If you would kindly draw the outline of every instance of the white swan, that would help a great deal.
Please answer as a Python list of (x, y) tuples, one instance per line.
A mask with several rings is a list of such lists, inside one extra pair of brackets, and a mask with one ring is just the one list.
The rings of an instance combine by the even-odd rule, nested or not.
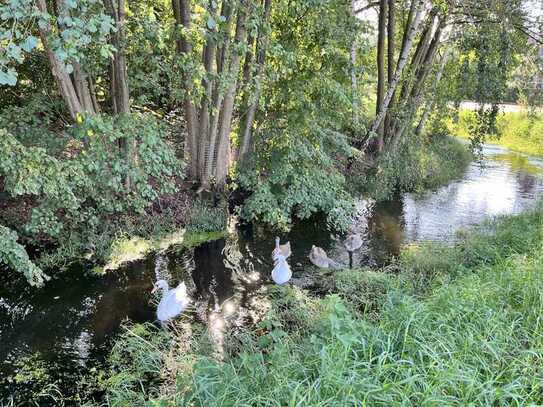
[(156, 314), (158, 320), (162, 323), (174, 318), (183, 312), (189, 304), (190, 300), (187, 294), (186, 286), (184, 282), (181, 282), (175, 289), (170, 289), (166, 280), (159, 280), (155, 283), (152, 293), (159, 289), (162, 289), (162, 297), (158, 305)]
[(281, 255), (286, 259), (290, 256), (292, 252), (291, 249), (290, 242), (288, 242), (282, 245), (280, 243), (280, 238), (276, 236), (275, 243), (275, 247), (273, 251), (272, 252), (272, 258), (275, 262), (276, 261), (276, 257), (277, 255)]
[(290, 280), (292, 276), (292, 272), (284, 256), (280, 254), (276, 254), (274, 257), (275, 261), (275, 265), (273, 269), (271, 274), (272, 278), (275, 283), (280, 285), (284, 284)]

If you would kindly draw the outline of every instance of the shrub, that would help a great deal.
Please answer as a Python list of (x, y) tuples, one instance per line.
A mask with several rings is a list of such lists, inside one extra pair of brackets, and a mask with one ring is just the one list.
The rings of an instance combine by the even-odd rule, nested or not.
[(242, 217), (248, 220), (257, 221), (283, 229), (287, 229), (294, 219), (306, 219), (318, 212), (327, 213), (329, 226), (333, 229), (344, 230), (350, 225), (351, 217), (354, 212), (354, 203), (352, 197), (346, 192), (346, 180), (339, 170), (338, 162), (334, 154), (350, 155), (348, 146), (342, 136), (320, 129), (300, 130), (300, 134), (291, 134), (287, 131), (270, 134), (264, 146), (255, 153), (256, 157), (250, 165), (241, 169), (238, 178), (241, 187), (251, 193), (241, 211)]
[[(68, 139), (61, 158), (50, 155), (43, 147), (23, 145), (15, 136), (0, 129), (0, 175), (4, 181), (4, 190), (13, 197), (35, 197), (38, 204), (33, 207), (28, 221), (23, 230), (26, 238), (37, 241), (63, 242), (79, 236), (84, 239), (75, 246), (86, 246), (85, 237), (99, 236), (106, 227), (122, 214), (142, 214), (162, 194), (174, 192), (182, 167), (171, 149), (163, 140), (163, 129), (154, 118), (138, 114), (115, 117), (99, 116), (88, 118), (67, 131)], [(125, 152), (119, 148), (119, 142), (128, 138), (135, 142), (134, 159), (127, 159)], [(128, 176), (130, 180), (130, 187), (124, 182)]]

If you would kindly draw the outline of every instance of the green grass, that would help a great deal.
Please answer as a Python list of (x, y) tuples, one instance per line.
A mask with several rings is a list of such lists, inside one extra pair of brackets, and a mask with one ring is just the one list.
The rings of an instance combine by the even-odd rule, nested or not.
[(387, 152), (379, 158), (377, 164), (373, 170), (362, 175), (361, 179), (355, 179), (354, 182), (361, 182), (363, 195), (378, 200), (386, 200), (396, 191), (423, 192), (429, 189), (434, 189), (462, 176), (473, 157), (466, 146), (454, 137), (442, 136), (436, 136), (431, 139), (426, 137), (413, 135), (413, 138), (406, 139), (404, 144), (396, 150)]
[[(235, 352), (227, 352), (223, 362), (213, 358), (205, 332), (191, 333), (191, 324), (184, 324), (177, 334), (153, 334), (153, 328), (145, 327), (145, 335), (127, 332), (118, 344), (112, 359), (118, 361), (119, 350), (138, 349), (122, 358), (124, 365), (113, 373), (107, 385), (109, 401), (114, 405), (153, 405), (159, 401), (176, 405), (213, 406), (344, 406), (355, 405), (384, 406), (398, 405), (433, 406), (508, 406), (541, 405), (543, 401), (543, 262), (543, 205), (532, 212), (488, 222), (469, 232), (454, 247), (426, 244), (408, 247), (395, 263), (380, 271), (364, 270), (332, 273), (328, 287), (336, 292), (320, 299), (294, 287), (275, 287), (270, 295), (272, 308), (261, 324), (240, 336)], [(151, 368), (137, 357), (152, 358)], [(133, 329), (136, 333), (143, 328), (137, 325)]]
[[(509, 112), (499, 114), (497, 121), (497, 135), (488, 139), (489, 142), (505, 147), (513, 151), (524, 153), (532, 155), (543, 156), (543, 115), (538, 113), (530, 115), (528, 112)], [(469, 139), (469, 125), (475, 121), (475, 112), (470, 110), (460, 110), (458, 123), (448, 122), (448, 130), (454, 135), (461, 138)]]

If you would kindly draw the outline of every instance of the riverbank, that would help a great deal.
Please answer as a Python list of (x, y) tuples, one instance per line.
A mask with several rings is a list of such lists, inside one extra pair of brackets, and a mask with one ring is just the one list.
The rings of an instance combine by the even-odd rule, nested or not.
[(359, 183), (362, 195), (379, 201), (389, 200), (393, 194), (399, 192), (412, 192), (419, 193), (429, 190), (433, 190), (450, 182), (462, 176), (469, 164), (473, 160), (473, 156), (465, 144), (450, 136), (440, 136), (430, 137), (413, 135), (413, 139), (397, 149), (381, 155), (373, 169), (362, 175), (354, 175), (355, 183)]
[[(496, 124), (497, 128), (497, 134), (488, 139), (489, 142), (505, 147), (513, 151), (532, 155), (543, 156), (543, 114), (539, 113), (530, 114), (528, 111), (508, 111), (498, 115)], [(467, 140), (470, 136), (470, 127), (473, 127), (477, 113), (471, 110), (463, 109), (460, 110), (458, 122), (449, 121), (447, 126), (451, 134)]]
[(423, 404), (540, 404), (543, 400), (540, 392), (541, 372), (537, 363), (543, 356), (541, 331), (539, 321), (543, 300), (540, 295), (543, 285), (540, 275), (543, 259), (540, 249), (543, 242), (543, 208), (540, 204), (537, 209), (518, 216), (507, 216), (484, 224), (463, 236), (462, 240), (453, 246), (426, 244), (406, 248), (398, 261), (382, 270), (338, 271), (325, 277), (327, 296), (317, 297), (295, 287), (274, 287), (270, 292), (271, 308), (258, 326), (226, 337), (222, 360), (217, 360), (212, 339), (196, 327), (182, 323), (177, 333), (158, 331), (150, 325), (134, 325), (119, 339), (111, 357), (112, 367), (109, 378), (103, 382), (111, 404), (142, 404), (147, 400), (199, 405), (269, 405), (271, 400), (276, 405), (296, 404), (311, 405), (333, 404), (345, 405), (363, 402), (373, 405)]

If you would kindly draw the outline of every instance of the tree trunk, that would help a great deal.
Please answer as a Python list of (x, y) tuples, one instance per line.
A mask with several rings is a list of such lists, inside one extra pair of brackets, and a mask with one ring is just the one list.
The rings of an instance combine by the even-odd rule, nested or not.
[[(377, 69), (378, 71), (377, 86), (376, 115), (378, 115), (383, 109), (385, 90), (385, 42), (386, 34), (387, 6), (388, 0), (380, 0), (379, 7), (378, 33), (377, 54)], [(378, 132), (377, 147), (377, 151), (381, 153), (383, 146), (383, 127), (379, 124), (373, 131)]]
[(371, 130), (374, 134), (379, 128), (383, 120), (394, 92), (399, 82), (402, 73), (407, 61), (417, 29), (419, 25), (422, 14), (422, 1), (419, 1), (419, 4), (416, 10), (416, 13), (411, 26), (407, 29), (409, 30), (404, 47), (401, 51), (397, 68), (392, 79), (391, 84), (386, 94), (376, 117), (372, 125)]
[[(219, 133), (219, 141), (217, 154), (216, 169), (215, 175), (217, 184), (220, 188), (225, 183), (229, 168), (230, 160), (230, 134), (233, 110), (235, 96), (237, 84), (237, 75), (240, 65), (240, 52), (234, 52), (231, 59), (230, 71), (233, 75), (232, 82), (224, 99), (224, 102)], [(238, 12), (238, 17), (236, 25), (235, 43), (241, 44), (245, 41), (246, 29), (245, 23), (246, 13), (242, 6)]]
[[(219, 141), (219, 125), (223, 112), (222, 106), (225, 95), (221, 88), (221, 80), (215, 80), (212, 95), (212, 109), (211, 113), (210, 126), (208, 134), (202, 136), (207, 138), (208, 148), (207, 160), (205, 164), (205, 173), (202, 178), (205, 185), (213, 174), (214, 168), (216, 164), (217, 149), (217, 145)], [(230, 45), (230, 34), (233, 8), (229, 2), (223, 2), (221, 15), (226, 19), (226, 26), (223, 31), (225, 38), (221, 45), (217, 54), (216, 67), (216, 71), (217, 77), (226, 77), (227, 81), (230, 74), (229, 69), (224, 67), (229, 57)]]
[[(70, 76), (66, 70), (64, 65), (56, 56), (49, 43), (49, 37), (52, 33), (52, 29), (48, 20), (45, 24), (39, 25), (39, 34), (48, 59), (50, 64), (51, 70), (56, 82), (61, 95), (69, 110), (71, 117), (75, 120), (80, 115), (85, 115), (85, 110), (79, 98), (76, 90)], [(36, 0), (36, 6), (41, 13), (47, 13), (47, 5), (45, 0)], [(92, 114), (95, 112), (91, 111), (86, 113)]]
[(446, 48), (441, 59), (441, 62), (439, 67), (434, 81), (432, 85), (430, 100), (426, 105), (418, 125), (416, 129), (416, 134), (418, 135), (422, 134), (425, 124), (434, 106), (436, 98), (435, 93), (440, 82), (450, 55), (449, 53), (450, 49)]
[[(360, 105), (358, 95), (357, 65), (357, 41), (355, 37), (351, 45), (350, 51), (351, 73), (351, 86), (353, 102), (353, 119), (356, 125), (360, 121), (359, 117), (359, 113)], [(356, 18), (355, 11), (356, 13), (356, 0), (351, 0), (351, 10), (353, 18)]]
[[(268, 38), (267, 34), (259, 30), (256, 48), (256, 63), (255, 86), (255, 92), (247, 111), (247, 116), (241, 128), (243, 131), (242, 145), (240, 151), (240, 159), (242, 162), (247, 158), (252, 142), (252, 134), (254, 121), (256, 114), (258, 108), (261, 90), (261, 82), (265, 64), (265, 60), (267, 48)], [(267, 23), (270, 17), (272, 0), (264, 0), (264, 12), (263, 21)]]
[[(208, 35), (203, 50), (202, 57), (205, 74), (202, 82), (202, 86), (204, 90), (199, 111), (199, 123), (198, 134), (199, 138), (198, 157), (198, 179), (205, 184), (207, 184), (206, 175), (207, 164), (208, 160), (213, 160), (213, 156), (209, 153), (210, 115), (210, 108), (213, 97), (213, 85), (216, 74), (216, 69), (215, 62), (217, 45), (215, 39), (216, 33), (216, 29), (208, 29)], [(208, 6), (210, 10), (214, 10), (215, 5), (215, 1), (211, 0)], [(216, 19), (216, 14), (212, 17)]]
[(394, 145), (396, 145), (402, 137), (407, 128), (412, 124), (412, 119), (416, 113), (420, 105), (424, 88), (425, 81), (431, 69), (440, 41), (443, 28), (445, 24), (445, 20), (441, 19), (438, 24), (437, 28), (430, 44), (428, 47), (416, 74), (415, 82), (404, 104), (408, 110), (408, 114), (401, 125), (399, 130), (394, 135)]
[(92, 114), (97, 113), (94, 106), (93, 100), (89, 86), (88, 76), (83, 70), (78, 62), (73, 62), (73, 71), (72, 75), (74, 87), (77, 95), (82, 107), (83, 111), (88, 114)]
[[(110, 74), (111, 72), (110, 87), (113, 111), (116, 115), (130, 113), (128, 78), (125, 51), (125, 34), (124, 29), (126, 9), (125, 8), (125, 0), (104, 0), (105, 5), (116, 26), (116, 32), (112, 34), (111, 42), (115, 49), (111, 63)], [(135, 140), (131, 134), (126, 134), (123, 138), (119, 139), (119, 147), (128, 163), (133, 164), (136, 158), (135, 155), (136, 151)], [(132, 183), (130, 175), (128, 173), (125, 178), (125, 186), (129, 191)]]
[[(387, 49), (388, 53), (387, 57), (388, 63), (387, 79), (388, 87), (391, 88), (395, 67), (395, 0), (388, 0), (388, 17), (387, 40)], [(388, 114), (385, 116), (384, 131), (386, 134), (390, 128), (390, 122), (391, 118)], [(393, 109), (394, 99), (394, 93), (387, 109), (391, 110)]]
[[(193, 91), (192, 81), (192, 77), (187, 70), (183, 70), (182, 79), (185, 85), (185, 93), (183, 101), (183, 105), (187, 127), (187, 138), (185, 144), (186, 154), (189, 158), (189, 166), (190, 176), (194, 178), (198, 176), (198, 158), (199, 154), (198, 149), (198, 122), (197, 111), (193, 100), (192, 89)], [(176, 44), (178, 52), (188, 58), (192, 52), (192, 46), (184, 34), (179, 33), (181, 26), (186, 30), (190, 30), (191, 25), (190, 18), (190, 0), (173, 0), (173, 6), (177, 29)]]

